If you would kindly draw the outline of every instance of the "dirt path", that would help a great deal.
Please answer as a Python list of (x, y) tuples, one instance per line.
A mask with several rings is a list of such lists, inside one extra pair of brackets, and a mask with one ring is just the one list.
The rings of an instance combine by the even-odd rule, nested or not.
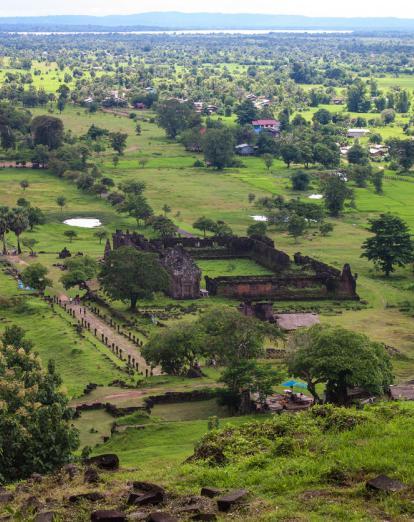
[[(96, 337), (104, 343), (110, 349), (123, 360), (128, 361), (136, 369), (138, 364), (138, 371), (143, 373), (143, 375), (150, 375), (151, 371), (151, 367), (147, 365), (144, 359), (141, 355), (139, 348), (130, 340), (117, 332), (102, 319), (83, 306), (69, 301), (68, 297), (60, 294), (59, 298), (67, 311), (71, 310), (74, 317), (81, 321), (84, 325), (89, 326), (90, 331), (94, 334), (96, 330)], [(152, 373), (157, 376), (161, 373), (159, 368), (155, 368)]]
[(6, 260), (15, 265), (26, 266), (28, 266), (28, 263), (20, 258), (19, 256), (15, 255), (8, 255), (4, 257)]

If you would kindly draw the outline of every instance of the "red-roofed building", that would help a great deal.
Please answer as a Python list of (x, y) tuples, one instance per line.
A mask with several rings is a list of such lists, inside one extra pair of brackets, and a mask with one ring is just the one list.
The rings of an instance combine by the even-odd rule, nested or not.
[(252, 123), (254, 130), (258, 133), (263, 131), (264, 130), (268, 131), (275, 134), (280, 132), (281, 123), (279, 121), (272, 119), (260, 119), (258, 120), (253, 120)]

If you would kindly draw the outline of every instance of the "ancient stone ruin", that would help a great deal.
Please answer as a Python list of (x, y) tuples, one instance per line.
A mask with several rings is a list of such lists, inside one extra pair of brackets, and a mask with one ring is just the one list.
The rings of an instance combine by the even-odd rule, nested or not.
[[(224, 276), (213, 278), (206, 276), (206, 288), (210, 295), (227, 297), (244, 301), (264, 300), (321, 300), (325, 299), (346, 300), (357, 300), (356, 285), (357, 275), (353, 275), (349, 264), (345, 264), (342, 271), (297, 252), (291, 260), (289, 255), (275, 248), (273, 241), (267, 238), (257, 237), (217, 237), (213, 238), (175, 237), (148, 240), (140, 234), (118, 231), (113, 235), (113, 250), (125, 246), (132, 246), (138, 249), (158, 253), (161, 263), (170, 275), (170, 286), (167, 294), (176, 299), (195, 299), (200, 297), (201, 272), (196, 263), (196, 259), (234, 259), (247, 258), (268, 269), (273, 274), (257, 276)], [(105, 256), (111, 251), (109, 240), (105, 247)]]

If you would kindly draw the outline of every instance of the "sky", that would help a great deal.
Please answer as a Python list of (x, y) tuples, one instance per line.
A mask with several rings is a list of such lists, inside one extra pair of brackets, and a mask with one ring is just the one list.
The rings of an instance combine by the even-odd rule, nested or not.
[(185, 0), (116, 0), (64, 0), (60, 2), (53, 0), (0, 0), (0, 16), (25, 16), (71, 14), (105, 15), (114, 14), (129, 14), (154, 11), (211, 12), (287, 14), (313, 16), (364, 17), (370, 16), (410, 18), (414, 18), (414, 0), (348, 0), (344, 1), (336, 0), (253, 0)]

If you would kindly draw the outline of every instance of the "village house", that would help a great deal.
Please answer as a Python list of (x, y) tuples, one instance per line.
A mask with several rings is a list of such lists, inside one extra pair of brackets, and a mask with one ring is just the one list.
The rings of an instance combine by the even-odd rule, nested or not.
[(388, 154), (389, 150), (390, 149), (386, 146), (380, 144), (376, 144), (376, 145), (371, 146), (369, 150), (369, 153), (372, 158), (381, 158)]
[(370, 134), (370, 130), (369, 129), (359, 128), (351, 128), (353, 129), (348, 129), (347, 136), (351, 138), (361, 138), (365, 137)]
[(235, 149), (236, 154), (243, 156), (251, 156), (255, 154), (255, 147), (251, 145), (245, 143), (236, 146)]
[(281, 124), (279, 121), (272, 119), (260, 119), (258, 120), (253, 120), (252, 122), (252, 126), (253, 126), (256, 133), (261, 133), (259, 132), (265, 131), (269, 132), (277, 136), (280, 132)]

